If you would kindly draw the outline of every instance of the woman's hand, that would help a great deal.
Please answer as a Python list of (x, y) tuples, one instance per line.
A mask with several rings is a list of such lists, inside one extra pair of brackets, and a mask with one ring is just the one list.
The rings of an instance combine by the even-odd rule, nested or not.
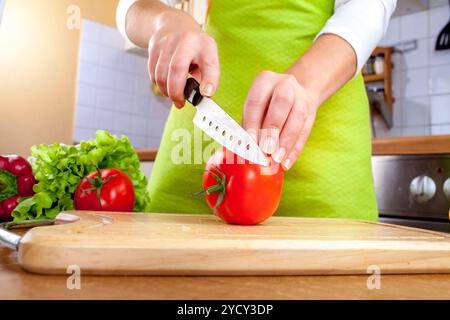
[(305, 145), (314, 124), (317, 108), (317, 103), (299, 83), (293, 75), (264, 71), (255, 79), (249, 92), (244, 107), (243, 126), (258, 143), (262, 151), (272, 155), (272, 158), (286, 170), (290, 169), (300, 155)]
[(158, 86), (161, 92), (172, 100), (178, 108), (184, 107), (185, 101), (183, 93), (188, 73), (191, 73), (199, 82), (202, 95), (209, 96), (213, 96), (218, 86), (219, 76), (219, 64), (217, 47), (215, 40), (205, 33), (192, 17), (179, 10), (173, 10), (171, 11), (166, 11), (159, 15), (155, 31), (151, 36), (148, 44), (149, 58), (148, 65), (150, 78), (153, 83)]

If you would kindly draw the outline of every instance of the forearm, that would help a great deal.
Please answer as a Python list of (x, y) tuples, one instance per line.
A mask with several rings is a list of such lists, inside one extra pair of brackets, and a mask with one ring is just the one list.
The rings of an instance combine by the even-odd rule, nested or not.
[(288, 69), (287, 73), (294, 75), (298, 82), (306, 91), (310, 98), (310, 102), (313, 107), (317, 108), (347, 82), (354, 76), (357, 64), (355, 52), (350, 44), (338, 36), (331, 34), (324, 34), (318, 38), (305, 54), (295, 63)]
[(179, 20), (180, 24), (187, 24), (200, 28), (196, 22), (190, 16), (179, 10), (168, 6), (162, 3), (158, 0), (139, 0), (131, 6), (131, 7), (128, 11), (126, 19), (126, 34), (133, 43), (143, 48), (147, 48), (150, 39), (153, 34), (158, 31), (163, 20), (169, 19), (174, 21)]

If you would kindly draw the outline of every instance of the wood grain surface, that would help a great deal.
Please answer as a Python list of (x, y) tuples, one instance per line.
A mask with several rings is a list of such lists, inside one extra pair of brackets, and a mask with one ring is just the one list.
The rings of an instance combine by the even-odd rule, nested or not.
[(67, 284), (70, 274), (62, 275), (39, 275), (26, 272), (17, 263), (17, 253), (6, 248), (0, 247), (0, 299), (160, 299), (450, 299), (450, 274), (381, 275), (379, 289), (369, 289), (367, 285), (370, 275), (316, 276), (219, 276), (194, 277), (168, 276), (92, 276), (81, 274), (80, 289), (68, 289)]
[(84, 274), (161, 275), (295, 275), (366, 274), (368, 266), (375, 265), (384, 273), (450, 273), (450, 235), (418, 229), (361, 221), (337, 219), (318, 219), (275, 217), (258, 226), (233, 226), (225, 224), (212, 215), (160, 214), (125, 214), (82, 212), (73, 212), (59, 216), (73, 221), (73, 214), (80, 217), (79, 221), (60, 225), (35, 228), (25, 234), (20, 244), (18, 261), (28, 271), (49, 274), (64, 274), (69, 265), (78, 265)]
[(372, 144), (372, 151), (373, 155), (392, 155), (415, 154), (450, 154), (450, 135), (443, 135), (439, 136), (430, 136), (392, 137), (374, 138)]

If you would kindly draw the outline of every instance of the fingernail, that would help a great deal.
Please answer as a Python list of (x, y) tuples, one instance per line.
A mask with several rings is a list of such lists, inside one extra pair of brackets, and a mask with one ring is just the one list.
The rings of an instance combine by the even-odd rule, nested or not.
[(289, 170), (290, 169), (292, 165), (292, 162), (289, 158), (285, 160), (282, 164), (282, 165), (285, 170)]
[(268, 154), (272, 154), (274, 151), (275, 145), (275, 141), (273, 137), (271, 136), (265, 136), (263, 139), (261, 147), (262, 151)]
[(212, 84), (208, 83), (209, 84), (204, 85), (203, 89), (202, 92), (203, 90), (203, 95), (208, 96), (212, 96), (213, 91), (213, 87)]
[(274, 161), (278, 163), (282, 163), (286, 154), (286, 149), (284, 148), (279, 148), (275, 153), (273, 156)]

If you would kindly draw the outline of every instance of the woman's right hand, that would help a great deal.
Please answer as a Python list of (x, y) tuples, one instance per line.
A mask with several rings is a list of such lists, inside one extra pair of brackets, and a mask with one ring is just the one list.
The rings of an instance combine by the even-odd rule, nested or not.
[(201, 94), (205, 96), (213, 96), (218, 86), (219, 76), (220, 72), (217, 46), (215, 40), (202, 30), (196, 21), (190, 15), (178, 10), (174, 10), (161, 13), (158, 18), (156, 30), (150, 38), (148, 46), (149, 55), (148, 66), (150, 78), (153, 83), (158, 86), (161, 92), (172, 100), (177, 108), (182, 108), (185, 103), (184, 95), (183, 93), (187, 78), (189, 73), (199, 81)]

